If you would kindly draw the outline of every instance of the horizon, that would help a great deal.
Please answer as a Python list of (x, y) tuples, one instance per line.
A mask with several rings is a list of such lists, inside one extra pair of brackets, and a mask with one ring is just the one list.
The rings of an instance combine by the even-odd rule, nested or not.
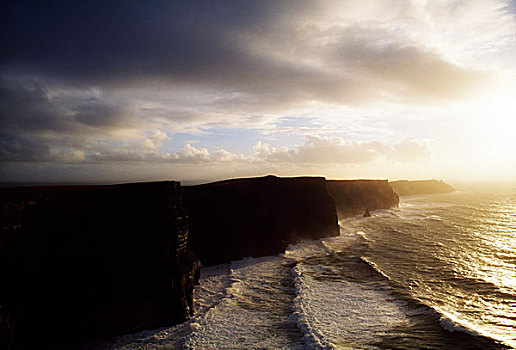
[(2, 13), (2, 58), (0, 62), (0, 183), (114, 183), (174, 180), (184, 183), (199, 183), (272, 174), (279, 176), (323, 176), (329, 179), (441, 179), (448, 183), (498, 182), (513, 185), (516, 180), (516, 64), (516, 1), (490, 0), (472, 2), (408, 0), (393, 3), (389, 1), (324, 1), (312, 2), (277, 2), (255, 1), (231, 4), (224, 2), (80, 3), (54, 1), (44, 4), (34, 1), (5, 3)]
[(177, 182), (182, 186), (193, 186), (231, 180), (259, 178), (269, 176), (284, 178), (308, 177), (322, 177), (329, 181), (386, 181), (390, 182), (405, 181), (413, 182), (422, 181), (440, 181), (452, 186), (456, 192), (469, 191), (491, 191), (493, 190), (506, 192), (509, 191), (516, 191), (516, 180), (496, 181), (481, 181), (477, 180), (453, 181), (449, 181), (442, 179), (397, 179), (375, 178), (330, 178), (320, 175), (281, 176), (273, 174), (266, 174), (257, 176), (225, 178), (205, 180), (193, 179), (194, 180), (165, 179), (145, 181), (123, 181), (119, 182), (115, 181), (87, 181), (65, 182), (30, 182), (0, 181), (0, 189), (11, 189), (27, 187), (42, 187), (65, 186), (105, 186), (142, 183), (163, 182), (171, 181)]

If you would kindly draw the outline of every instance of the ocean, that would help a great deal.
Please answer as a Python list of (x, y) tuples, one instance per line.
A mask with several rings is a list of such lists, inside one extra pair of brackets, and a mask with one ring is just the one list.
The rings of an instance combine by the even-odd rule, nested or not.
[(290, 245), (283, 255), (247, 259), (202, 269), (201, 283), (195, 290), (197, 314), (193, 319), (175, 327), (152, 330), (116, 338), (108, 347), (112, 349), (403, 349), (497, 349), (516, 348), (516, 191), (504, 189), (476, 190), (470, 189), (453, 193), (402, 197), (399, 208), (374, 211), (369, 218), (357, 217), (340, 220), (340, 236)]

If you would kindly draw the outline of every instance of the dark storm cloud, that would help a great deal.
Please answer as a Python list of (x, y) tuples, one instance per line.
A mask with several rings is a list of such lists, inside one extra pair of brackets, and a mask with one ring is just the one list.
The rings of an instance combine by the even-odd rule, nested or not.
[(47, 96), (47, 92), (43, 86), (35, 82), (23, 83), (1, 79), (0, 82), (0, 124), (1, 128), (4, 132), (8, 130), (12, 132), (24, 132), (36, 130), (42, 130), (63, 131), (67, 130), (70, 126), (65, 116), (65, 111), (59, 106), (54, 105)]
[(34, 81), (24, 82), (0, 79), (0, 124), (4, 132), (22, 133), (39, 132), (71, 133), (75, 132), (86, 133), (85, 126), (98, 129), (121, 128), (130, 126), (136, 123), (134, 116), (127, 108), (95, 97), (75, 96), (52, 98), (44, 86)]
[(31, 159), (32, 155), (27, 152), (29, 148), (27, 144), (22, 140), (18, 138), (11, 135), (7, 134), (0, 133), (0, 160), (5, 161), (10, 161), (22, 159)]
[(60, 1), (42, 2), (16, 1), (5, 5), (2, 15), (2, 67), (9, 70), (23, 70), (33, 73), (68, 79), (78, 82), (86, 81), (92, 84), (136, 78), (159, 78), (185, 80), (199, 80), (242, 69), (258, 63), (237, 48), (232, 37), (235, 33), (266, 25), (277, 7), (276, 2), (251, 2), (237, 1), (233, 2), (199, 1), (116, 1), (82, 2)]
[[(137, 83), (156, 87), (161, 83), (165, 86), (186, 84), (191, 87), (221, 89), (248, 93), (241, 106), (259, 105), (266, 106), (295, 104), (308, 100), (317, 100), (334, 103), (354, 104), (377, 98), (386, 90), (401, 87), (394, 93), (440, 96), (448, 96), (476, 79), (476, 72), (463, 71), (435, 55), (429, 54), (417, 48), (395, 43), (382, 49), (371, 48), (369, 44), (390, 34), (379, 29), (373, 32), (368, 27), (347, 23), (344, 28), (310, 29), (312, 16), (320, 16), (326, 9), (325, 2), (313, 3), (282, 1), (152, 1), (79, 2), (63, 1), (39, 2), (19, 1), (7, 3), (2, 12), (2, 57), (0, 63), (0, 73), (38, 77), (50, 83), (57, 82), (80, 87), (118, 88)], [(327, 35), (333, 37), (329, 44), (309, 44), (314, 42), (327, 43)]]
[(134, 127), (138, 122), (128, 109), (97, 98), (74, 96), (53, 98), (43, 86), (33, 81), (24, 82), (0, 79), (0, 161), (66, 161), (75, 160), (77, 155), (95, 144), (95, 140), (92, 136), (99, 137), (112, 130)]
[[(362, 46), (371, 39), (364, 28), (350, 27), (342, 34), (345, 38), (358, 36), (358, 45), (341, 46), (337, 54), (327, 53), (318, 46), (309, 55), (330, 67), (334, 62), (347, 69), (335, 71), (303, 63), (304, 40), (298, 37), (309, 10), (316, 6), (302, 3), (267, 1), (197, 1), (175, 2), (168, 1), (74, 2), (36, 2), (18, 1), (7, 4), (2, 14), (2, 56), (0, 70), (6, 73), (38, 76), (48, 81), (58, 81), (75, 86), (118, 87), (133, 83), (171, 83), (224, 89), (252, 93), (245, 103), (268, 105), (279, 100), (286, 104), (311, 99), (340, 103), (353, 103), (377, 97), (379, 93), (376, 84), (378, 79), (408, 84), (411, 89), (416, 84), (425, 93), (440, 95), (442, 82), (433, 78), (427, 83), (420, 69), (425, 62), (425, 53), (414, 50), (404, 50), (394, 47), (384, 52), (378, 52)], [(439, 59), (433, 59), (429, 77), (439, 77), (448, 72), (459, 74)], [(389, 72), (390, 67), (403, 67)]]
[(80, 104), (75, 109), (74, 119), (83, 124), (96, 128), (118, 128), (133, 125), (136, 121), (129, 111), (125, 108), (119, 105), (107, 103), (100, 103), (96, 100), (92, 100), (87, 103)]

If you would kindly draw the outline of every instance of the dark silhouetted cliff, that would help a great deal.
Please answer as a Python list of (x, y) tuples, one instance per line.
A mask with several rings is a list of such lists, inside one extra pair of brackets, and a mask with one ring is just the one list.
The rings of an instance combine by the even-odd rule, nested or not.
[(186, 248), (188, 230), (178, 182), (159, 182), (110, 186), (48, 188), (13, 190), (2, 190), (2, 205), (11, 214), (2, 218), (1, 272), (0, 305), (2, 347), (16, 349), (39, 349), (55, 345), (67, 348), (69, 344), (178, 323), (189, 317), (193, 311), (193, 287), (199, 271), (199, 260)]
[(447, 184), (441, 180), (419, 180), (415, 181), (402, 180), (390, 182), (390, 184), (396, 193), (401, 196), (410, 195), (424, 194), (443, 193), (449, 193), (455, 191), (453, 187)]
[(399, 206), (399, 197), (392, 189), (387, 180), (328, 180), (327, 183), (328, 192), (333, 199), (335, 203), (339, 219), (342, 218), (359, 214), (363, 214), (367, 210), (384, 209)]
[(334, 204), (326, 189), (325, 178), (319, 177), (280, 178), (272, 176), (257, 178), (237, 179), (195, 186), (183, 186), (185, 205), (189, 217), (191, 237), (190, 246), (205, 265), (215, 264), (243, 258), (249, 256), (273, 255), (283, 252), (289, 243), (294, 243), (304, 238), (313, 239), (338, 235), (339, 232)]

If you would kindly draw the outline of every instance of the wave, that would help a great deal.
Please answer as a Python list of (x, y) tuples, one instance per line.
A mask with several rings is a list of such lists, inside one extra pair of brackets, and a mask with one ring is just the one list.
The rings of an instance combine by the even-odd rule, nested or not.
[(296, 293), (293, 306), (293, 316), (296, 320), (298, 327), (303, 333), (306, 346), (310, 349), (331, 349), (344, 347), (353, 348), (358, 348), (365, 343), (374, 343), (383, 334), (393, 327), (406, 325), (408, 321), (407, 317), (401, 312), (398, 305), (390, 301), (388, 293), (363, 284), (349, 281), (334, 276), (330, 278), (318, 274), (314, 275), (314, 267), (305, 265), (301, 260), (291, 271), (293, 277)]
[(437, 312), (441, 315), (439, 319), (440, 326), (445, 330), (451, 332), (461, 332), (476, 336), (482, 336), (482, 334), (472, 329), (468, 328), (465, 325), (461, 324), (456, 318), (455, 320), (436, 310), (436, 312)]
[(226, 288), (224, 297), (213, 307), (207, 310), (204, 314), (196, 316), (195, 322), (190, 325), (191, 331), (185, 339), (183, 349), (207, 349), (252, 348), (259, 343), (263, 348), (286, 349), (303, 349), (302, 336), (294, 321), (290, 319), (290, 306), (295, 296), (289, 271), (292, 266), (290, 261), (281, 256), (268, 256), (257, 258), (246, 258), (239, 261), (232, 261), (229, 268), (231, 284)]
[(426, 217), (427, 220), (431, 220), (441, 222), (444, 220), (438, 215), (430, 215)]
[(330, 340), (325, 337), (324, 333), (320, 331), (315, 323), (318, 321), (318, 318), (312, 314), (311, 305), (308, 304), (309, 298), (307, 294), (311, 288), (307, 288), (302, 274), (297, 265), (291, 271), (295, 287), (295, 291), (296, 297), (292, 306), (292, 317), (295, 321), (299, 330), (303, 333), (303, 337), (304, 343), (307, 348), (320, 350), (333, 349), (335, 345)]
[(456, 316), (439, 308), (435, 306), (431, 308), (439, 314), (439, 323), (441, 327), (445, 330), (449, 332), (459, 332), (467, 334), (478, 337), (481, 337), (492, 340), (499, 343), (512, 348), (516, 347), (516, 342), (512, 341), (508, 341), (502, 337), (489, 331), (484, 329), (480, 326), (475, 325), (459, 316)]
[(234, 282), (231, 278), (230, 264), (221, 264), (216, 266), (203, 267), (201, 270), (200, 284), (194, 289), (194, 306), (197, 314), (202, 314), (214, 307), (227, 296), (227, 291), (230, 286)]
[(318, 240), (303, 240), (295, 244), (289, 244), (283, 255), (283, 256), (293, 262), (297, 261), (299, 259), (307, 258), (315, 256), (323, 256), (329, 254), (333, 252), (324, 242), (322, 238)]
[(363, 256), (361, 256), (360, 259), (368, 265), (375, 271), (380, 275), (390, 281), (392, 281), (392, 278), (379, 268), (377, 264), (373, 262), (370, 258)]
[(485, 338), (510, 346), (514, 346), (514, 344), (509, 344), (504, 338), (485, 330), (481, 326), (473, 324), (466, 319), (446, 311), (438, 306), (429, 304), (428, 302), (416, 297), (411, 294), (406, 292), (403, 287), (399, 285), (373, 261), (369, 257), (361, 256), (360, 259), (367, 264), (380, 276), (396, 286), (395, 292), (391, 292), (391, 295), (395, 294), (394, 299), (398, 301), (402, 301), (406, 306), (401, 308), (407, 316), (418, 316), (422, 315), (429, 316), (438, 320), (440, 327), (447, 332), (460, 332), (472, 336)]

